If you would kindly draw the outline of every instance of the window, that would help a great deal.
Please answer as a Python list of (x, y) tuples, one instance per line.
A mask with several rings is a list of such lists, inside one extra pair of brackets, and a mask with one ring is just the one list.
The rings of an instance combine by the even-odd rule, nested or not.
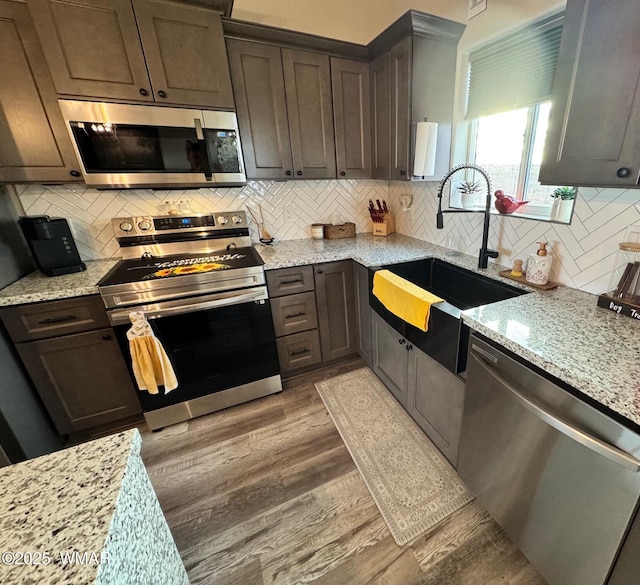
[(485, 168), (491, 176), (494, 190), (501, 189), (517, 199), (532, 202), (520, 209), (519, 215), (556, 219), (553, 194), (555, 186), (540, 185), (537, 180), (551, 107), (550, 101), (562, 30), (563, 14), (552, 16), (528, 26), (472, 52), (469, 57), (469, 77), (466, 118), (469, 122), (469, 145), (467, 159)]
[(551, 105), (550, 101), (541, 104), (507, 112), (480, 117), (471, 124), (470, 159), (487, 170), (492, 179), (494, 189), (500, 189), (520, 200), (527, 200), (532, 203), (522, 210), (523, 214), (549, 216), (553, 202), (553, 192), (556, 186), (540, 185), (537, 180)]

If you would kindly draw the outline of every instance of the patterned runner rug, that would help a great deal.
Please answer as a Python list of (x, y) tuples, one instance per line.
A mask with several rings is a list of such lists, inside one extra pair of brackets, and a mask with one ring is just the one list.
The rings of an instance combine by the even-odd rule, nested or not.
[(397, 544), (403, 545), (416, 538), (474, 498), (458, 477), (454, 469), (392, 396), (370, 369), (367, 367), (314, 384), (321, 397)]

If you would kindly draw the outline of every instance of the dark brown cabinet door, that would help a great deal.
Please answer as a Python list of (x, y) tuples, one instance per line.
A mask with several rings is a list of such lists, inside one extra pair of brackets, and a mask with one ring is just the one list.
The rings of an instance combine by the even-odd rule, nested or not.
[(390, 81), (390, 53), (385, 53), (370, 63), (371, 92), (371, 110), (372, 114), (371, 123), (372, 155), (372, 177), (380, 179), (390, 179), (391, 149), (391, 113), (390, 98), (391, 94)]
[(334, 134), (330, 68), (329, 57), (321, 54), (288, 49), (282, 49), (286, 99), (295, 178), (317, 179), (336, 178), (335, 141)]
[(240, 132), (241, 136), (247, 177), (254, 179), (276, 179), (293, 178), (293, 169), (285, 95), (281, 51), (279, 47), (241, 40), (229, 39), (227, 45)]
[(214, 11), (157, 0), (134, 0), (135, 14), (155, 99), (160, 102), (209, 107), (234, 109), (234, 103), (220, 14)]
[(29, 6), (58, 94), (120, 99), (153, 101), (153, 97), (132, 6), (130, 0), (29, 0)]
[(338, 178), (371, 178), (371, 151), (370, 76), (368, 63), (336, 58), (331, 58), (331, 72), (335, 133), (337, 173)]
[(141, 410), (132, 381), (116, 340), (111, 328), (98, 330), (39, 341), (20, 343), (16, 347), (58, 431), (62, 434), (72, 433), (139, 414)]
[(640, 19), (640, 3), (636, 0), (623, 0), (615, 3), (615, 7), (609, 3), (580, 0), (569, 0), (565, 14), (560, 52), (553, 89), (551, 113), (539, 178), (541, 182), (556, 185), (634, 186), (640, 182), (640, 58), (640, 37), (636, 26)]
[(355, 303), (355, 294), (352, 261), (341, 261), (314, 265), (316, 294), (319, 327), (323, 361), (327, 361), (356, 353), (358, 349), (357, 339)]
[(412, 37), (406, 37), (391, 49), (390, 56), (391, 96), (390, 100), (391, 108), (391, 179), (409, 180), (411, 176), (409, 167), (410, 161), (411, 92), (412, 48)]
[(358, 350), (368, 367), (372, 366), (373, 353), (372, 338), (372, 310), (369, 304), (369, 288), (370, 290), (368, 269), (364, 266), (354, 261), (353, 264), (354, 271), (355, 297), (357, 316)]
[(27, 6), (21, 3), (9, 1), (0, 1), (0, 96), (0, 182), (44, 181), (65, 181), (74, 180), (70, 172), (79, 167), (57, 103), (57, 98)]

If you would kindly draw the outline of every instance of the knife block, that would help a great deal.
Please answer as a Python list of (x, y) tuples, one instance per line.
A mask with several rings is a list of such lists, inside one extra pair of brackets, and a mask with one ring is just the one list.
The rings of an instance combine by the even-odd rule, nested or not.
[(394, 225), (393, 218), (390, 213), (385, 214), (383, 222), (373, 222), (373, 236), (386, 236), (390, 234), (394, 233)]

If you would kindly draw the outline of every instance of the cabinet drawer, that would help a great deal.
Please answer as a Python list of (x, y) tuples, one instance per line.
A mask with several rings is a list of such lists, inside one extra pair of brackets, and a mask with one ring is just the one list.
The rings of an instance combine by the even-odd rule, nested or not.
[(110, 326), (104, 305), (99, 295), (17, 306), (3, 309), (0, 313), (2, 320), (14, 342), (42, 339), (93, 330)]
[(318, 323), (315, 300), (315, 293), (309, 292), (272, 299), (271, 303), (276, 337), (278, 337), (317, 328)]
[(286, 336), (277, 339), (277, 344), (280, 367), (282, 372), (286, 372), (315, 364), (321, 362), (321, 350), (318, 329), (305, 332)]
[(266, 271), (266, 279), (270, 297), (277, 297), (314, 290), (314, 284), (313, 267), (309, 265), (270, 271)]

